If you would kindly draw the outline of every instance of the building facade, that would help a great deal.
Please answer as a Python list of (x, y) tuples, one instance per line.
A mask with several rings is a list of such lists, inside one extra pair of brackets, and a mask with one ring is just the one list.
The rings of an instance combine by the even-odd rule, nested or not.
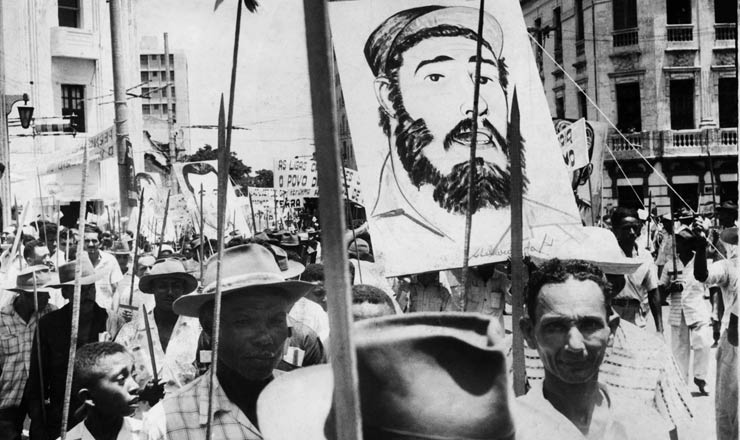
[(143, 117), (143, 129), (149, 132), (153, 140), (165, 143), (169, 143), (169, 135), (166, 88), (169, 83), (169, 91), (172, 103), (173, 123), (173, 128), (176, 146), (185, 154), (191, 154), (190, 137), (190, 120), (188, 74), (187, 58), (183, 52), (178, 51), (170, 52), (169, 57), (169, 81), (162, 38), (150, 37), (145, 37), (141, 39), (139, 62), (141, 86), (141, 110)]
[(737, 159), (738, 96), (736, 67), (737, 5), (736, 0), (679, 0), (657, 1), (617, 0), (522, 0), (520, 4), (533, 41), (533, 48), (553, 118), (585, 118), (614, 124), (608, 137), (604, 168), (603, 208), (624, 205), (636, 207), (648, 206), (649, 198), (661, 214), (688, 204), (694, 211), (709, 212), (713, 204), (738, 198)]
[[(22, 205), (29, 200), (36, 209), (44, 207), (50, 217), (56, 203), (60, 204), (66, 220), (76, 219), (78, 214), (82, 171), (82, 151), (87, 144), (90, 159), (86, 197), (101, 204), (114, 205), (118, 202), (118, 171), (115, 145), (113, 79), (110, 21), (108, 3), (95, 0), (0, 0), (0, 36), (4, 41), (1, 61), (4, 65), (5, 81), (0, 86), (0, 92), (10, 95), (29, 94), (29, 106), (34, 106), (34, 118), (30, 128), (24, 130), (17, 121), (17, 112), (11, 108), (9, 123), (11, 198)], [(121, 42), (124, 58), (137, 57), (136, 23), (133, 19), (138, 0), (120, 0), (124, 38)], [(134, 152), (140, 147), (142, 139), (140, 106), (131, 104), (133, 97), (128, 104), (128, 131)], [(135, 64), (128, 64), (122, 80), (130, 91), (135, 91), (140, 76)]]

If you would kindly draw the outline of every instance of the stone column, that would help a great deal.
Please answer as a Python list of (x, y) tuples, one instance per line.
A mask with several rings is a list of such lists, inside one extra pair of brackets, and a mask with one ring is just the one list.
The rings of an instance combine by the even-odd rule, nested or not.
[(713, 108), (715, 103), (713, 99), (714, 95), (711, 67), (713, 55), (714, 37), (714, 19), (713, 15), (714, 7), (713, 0), (697, 0), (696, 3), (695, 15), (696, 19), (695, 36), (699, 53), (699, 59), (700, 73), (699, 77), (700, 119), (699, 128), (703, 129), (717, 127), (717, 122), (714, 117)]

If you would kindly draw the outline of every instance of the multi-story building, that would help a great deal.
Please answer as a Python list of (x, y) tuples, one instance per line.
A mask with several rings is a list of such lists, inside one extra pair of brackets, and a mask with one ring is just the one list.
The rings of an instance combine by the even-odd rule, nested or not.
[[(58, 202), (64, 215), (63, 223), (73, 223), (78, 216), (81, 184), (82, 149), (87, 145), (90, 157), (86, 196), (89, 201), (98, 201), (98, 210), (104, 204), (111, 205), (118, 201), (118, 170), (115, 143), (113, 81), (110, 21), (108, 3), (96, 0), (0, 0), (0, 37), (3, 41), (0, 62), (4, 64), (5, 84), (0, 84), (0, 92), (8, 95), (29, 94), (29, 106), (34, 106), (34, 121), (29, 129), (23, 129), (11, 118), (9, 124), (10, 156), (8, 166), (11, 178), (11, 197), (21, 204), (42, 195), (41, 202), (34, 201), (37, 207), (44, 206), (47, 211), (54, 211), (53, 205)], [(121, 45), (125, 59), (137, 59), (136, 24), (133, 19), (138, 0), (120, 0), (124, 36)], [(135, 151), (140, 147), (142, 139), (140, 106), (128, 102), (128, 135)], [(127, 88), (133, 88), (140, 78), (136, 63), (127, 65), (123, 80)], [(9, 117), (18, 117), (13, 109)]]
[[(647, 206), (649, 195), (660, 213), (683, 206), (682, 199), (695, 211), (711, 210), (712, 201), (738, 200), (737, 159), (738, 94), (736, 66), (737, 4), (735, 0), (668, 0), (662, 1), (612, 0), (521, 0), (526, 23), (533, 38), (544, 47), (544, 51), (532, 43), (553, 118), (585, 118), (615, 124), (608, 137), (604, 168), (604, 207), (620, 205)], [(678, 195), (669, 189), (667, 184), (674, 188)]]
[(169, 134), (167, 104), (167, 100), (165, 87), (169, 84), (169, 91), (172, 104), (173, 122), (173, 131), (177, 148), (182, 149), (185, 154), (190, 154), (190, 126), (188, 71), (187, 59), (184, 53), (179, 51), (169, 52), (169, 72), (166, 71), (166, 64), (162, 38), (150, 37), (145, 37), (141, 40), (139, 60), (141, 87), (141, 110), (143, 117), (143, 129), (147, 131), (154, 140), (163, 143), (169, 143)]

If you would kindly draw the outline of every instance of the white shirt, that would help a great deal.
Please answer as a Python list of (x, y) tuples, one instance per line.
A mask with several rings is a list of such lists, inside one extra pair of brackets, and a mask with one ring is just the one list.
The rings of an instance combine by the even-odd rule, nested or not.
[(109, 311), (113, 311), (113, 297), (117, 285), (123, 278), (119, 265), (114, 256), (104, 251), (99, 251), (100, 257), (98, 263), (95, 267), (95, 272), (99, 277), (95, 284), (96, 286), (96, 303), (101, 307)]
[(290, 311), (289, 316), (295, 320), (311, 328), (317, 335), (321, 339), (322, 343), (327, 344), (330, 332), (328, 314), (316, 303), (305, 298), (302, 298), (298, 300)]
[[(122, 425), (116, 438), (118, 440), (140, 440), (142, 433), (142, 421), (129, 417), (124, 417)], [(85, 425), (83, 420), (66, 433), (66, 440), (95, 440), (95, 438), (89, 431)]]
[(708, 277), (704, 284), (709, 285), (715, 284), (720, 287), (725, 310), (721, 322), (721, 333), (728, 328), (731, 311), (736, 313), (738, 305), (738, 258), (734, 257), (735, 258), (720, 260), (713, 263), (708, 267)]

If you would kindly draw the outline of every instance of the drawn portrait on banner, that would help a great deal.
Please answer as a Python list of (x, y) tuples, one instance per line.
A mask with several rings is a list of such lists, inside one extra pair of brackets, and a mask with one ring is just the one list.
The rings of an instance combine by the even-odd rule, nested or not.
[(352, 84), (343, 92), (373, 238), (387, 267), (387, 276), (461, 267), (466, 214), (472, 206), (471, 265), (506, 260), (510, 252), (511, 139), (518, 142), (523, 174), (524, 220), (529, 240), (535, 240), (555, 225), (563, 225), (555, 233), (580, 222), (563, 167), (550, 166), (559, 160), (557, 143), (547, 109), (518, 3), (511, 0), (496, 3), (484, 10), (473, 189), (471, 206), (468, 197), (468, 180), (471, 173), (470, 148), (472, 140), (478, 15), (477, 2), (368, 2), (330, 5), (330, 17), (341, 84)]

